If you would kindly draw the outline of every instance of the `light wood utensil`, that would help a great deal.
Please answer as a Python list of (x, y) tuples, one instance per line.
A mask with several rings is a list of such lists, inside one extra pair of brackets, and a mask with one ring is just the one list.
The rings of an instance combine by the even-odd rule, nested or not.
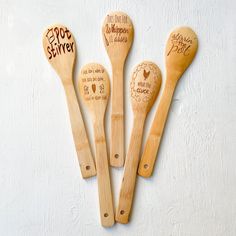
[(121, 187), (119, 199), (118, 208), (116, 212), (116, 221), (123, 223), (128, 223), (130, 213), (132, 205), (133, 196), (135, 187), (138, 164), (141, 145), (142, 142), (143, 130), (144, 125), (147, 114), (151, 108), (156, 98), (160, 88), (161, 84), (161, 73), (159, 69), (155, 64), (151, 62), (145, 61), (137, 66), (134, 70), (131, 81), (130, 85), (132, 106), (134, 117), (133, 125), (129, 147), (125, 163), (123, 179)]
[(166, 66), (166, 81), (164, 90), (154, 118), (141, 160), (139, 165), (138, 174), (144, 177), (150, 177), (152, 173), (160, 143), (166, 121), (169, 109), (171, 102), (177, 83), (182, 75), (191, 63), (194, 58), (197, 51), (198, 45), (198, 40), (196, 35), (191, 28), (187, 27), (181, 27), (172, 31), (167, 42), (165, 54)]
[(107, 151), (105, 134), (104, 129), (104, 117), (105, 113), (110, 92), (110, 87), (109, 78), (107, 73), (103, 66), (98, 64), (92, 63), (86, 65), (81, 69), (79, 77), (79, 90), (81, 95), (91, 114), (94, 130), (96, 152), (96, 156), (95, 156), (97, 171), (98, 186), (100, 207), (100, 214), (101, 222), (104, 227), (111, 227), (114, 223), (114, 213), (112, 195), (110, 179), (109, 172), (109, 167), (107, 155)]
[(55, 70), (61, 79), (66, 94), (73, 136), (81, 171), (83, 178), (87, 178), (96, 175), (96, 171), (94, 161), (91, 153), (90, 146), (83, 120), (79, 106), (74, 88), (73, 81), (73, 76), (74, 66), (76, 55), (76, 48), (75, 41), (71, 33), (68, 28), (62, 25), (57, 24), (48, 27), (43, 35), (43, 47), (47, 58), (49, 62)]
[(107, 15), (104, 21), (102, 29), (103, 39), (106, 49), (112, 65), (112, 74), (113, 78), (112, 85), (112, 92), (111, 125), (111, 135), (110, 164), (115, 167), (120, 167), (124, 165), (124, 157), (125, 153), (124, 148), (124, 123), (123, 94), (123, 76), (124, 64), (129, 51), (133, 41), (133, 33), (134, 35), (133, 25), (129, 16), (122, 12), (112, 12)]

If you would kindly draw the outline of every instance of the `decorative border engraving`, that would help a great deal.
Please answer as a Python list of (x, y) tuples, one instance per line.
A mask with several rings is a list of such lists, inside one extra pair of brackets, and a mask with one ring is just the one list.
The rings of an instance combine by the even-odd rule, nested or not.
[(136, 67), (135, 71), (134, 71), (132, 79), (130, 84), (131, 90), (131, 97), (137, 101), (138, 102), (146, 102), (150, 101), (153, 97), (155, 93), (155, 87), (157, 87), (158, 83), (159, 69), (158, 71), (156, 67), (154, 64), (150, 63), (146, 63), (144, 62)]

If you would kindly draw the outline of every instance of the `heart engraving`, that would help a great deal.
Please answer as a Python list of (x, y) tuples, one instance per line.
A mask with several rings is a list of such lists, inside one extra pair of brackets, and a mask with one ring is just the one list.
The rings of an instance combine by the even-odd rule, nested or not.
[(149, 77), (150, 73), (150, 71), (146, 72), (145, 68), (143, 73), (145, 80)]
[(96, 89), (96, 85), (94, 84), (92, 84), (92, 90), (95, 94)]

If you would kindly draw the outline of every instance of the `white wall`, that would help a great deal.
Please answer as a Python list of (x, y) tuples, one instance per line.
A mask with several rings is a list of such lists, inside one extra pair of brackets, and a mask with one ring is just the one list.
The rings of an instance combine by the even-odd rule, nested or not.
[[(33, 1), (0, 0), (0, 182), (0, 236), (43, 235), (113, 235), (204, 236), (236, 236), (236, 110), (235, 106), (236, 100), (236, 2), (232, 0), (210, 0), (206, 1), (190, 0), (157, 0), (96, 1), (75, 0), (59, 1), (48, 0)], [(168, 33), (177, 25), (190, 25), (199, 36), (199, 51), (192, 65), (179, 82), (174, 98), (158, 158), (154, 176), (148, 180), (139, 177), (131, 221), (128, 225), (115, 225), (111, 230), (100, 227), (96, 177), (86, 181), (81, 178), (72, 136), (64, 92), (59, 79), (46, 60), (42, 47), (42, 34), (47, 25), (58, 22), (67, 25), (74, 34), (78, 47), (78, 59), (76, 65), (76, 77), (81, 66), (92, 61), (102, 63), (111, 74), (110, 64), (103, 45), (101, 34), (101, 25), (106, 12), (120, 10), (127, 12), (133, 21), (135, 32), (134, 44), (128, 59), (125, 73), (126, 115), (126, 145), (128, 145), (132, 124), (132, 114), (129, 99), (129, 82), (132, 69), (135, 65), (145, 59), (152, 60), (158, 64), (165, 76), (163, 54)], [(112, 169), (112, 177), (116, 206), (122, 175), (122, 169)], [(89, 128), (90, 138), (92, 131), (88, 114), (83, 106), (84, 117)], [(149, 129), (157, 103), (147, 119), (146, 132)]]

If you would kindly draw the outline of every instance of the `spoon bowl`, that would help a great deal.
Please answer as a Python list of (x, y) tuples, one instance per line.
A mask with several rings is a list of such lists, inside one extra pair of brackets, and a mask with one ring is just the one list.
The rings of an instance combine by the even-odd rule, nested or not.
[(161, 85), (161, 73), (159, 68), (154, 63), (147, 61), (143, 61), (145, 62), (140, 63), (134, 70), (132, 77), (131, 84), (130, 82), (131, 100), (132, 108), (134, 113), (143, 113), (147, 114), (150, 110), (152, 106), (155, 101)]
[(110, 86), (109, 77), (106, 71), (103, 66), (100, 65), (95, 63), (91, 63), (86, 65), (81, 69), (79, 80), (79, 90), (81, 95), (84, 102), (88, 108), (90, 113), (95, 122), (97, 118), (101, 116), (103, 119), (107, 105), (110, 94)]
[(102, 29), (103, 37), (104, 44), (109, 57), (112, 63), (123, 62), (124, 62), (127, 56), (132, 44), (134, 31), (132, 22), (128, 15), (122, 12), (110, 12), (106, 17), (104, 21)]
[(73, 73), (76, 56), (76, 46), (74, 38), (72, 34), (68, 29), (68, 28), (62, 25), (56, 24), (58, 25), (55, 25), (49, 26), (43, 35), (43, 46), (45, 54), (49, 62), (62, 80), (63, 83), (65, 83), (71, 80), (72, 80), (72, 75)]
[(177, 75), (170, 78), (173, 80), (179, 80), (179, 79), (191, 63), (195, 56), (198, 48), (198, 41), (197, 36), (193, 30), (191, 28), (187, 27), (180, 27), (171, 32), (171, 33), (167, 42), (165, 54), (166, 65), (166, 69), (167, 73)]

